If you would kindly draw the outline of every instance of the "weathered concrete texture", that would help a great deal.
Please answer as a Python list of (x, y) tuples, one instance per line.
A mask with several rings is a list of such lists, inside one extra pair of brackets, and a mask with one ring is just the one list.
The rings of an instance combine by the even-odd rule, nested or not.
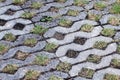
[[(81, 4), (75, 5), (74, 0), (67, 0), (64, 2), (59, 2), (59, 0), (27, 0), (22, 4), (14, 4), (12, 0), (6, 0), (0, 2), (0, 80), (29, 80), (29, 79), (25, 79), (27, 74), (30, 70), (36, 71), (41, 74), (35, 79), (31, 79), (38, 74), (31, 74), (34, 76), (29, 76), (31, 80), (108, 80), (104, 79), (106, 74), (116, 75), (120, 76), (120, 63), (119, 65), (120, 59), (120, 31), (120, 23), (117, 19), (113, 19), (110, 23), (110, 18), (113, 17), (120, 18), (120, 15), (113, 14), (110, 10), (112, 6), (117, 0), (103, 0), (106, 6), (102, 9), (96, 8), (96, 2), (101, 2), (101, 0), (89, 0), (86, 2)], [(35, 2), (43, 4), (40, 8), (36, 9), (30, 6)], [(22, 16), (24, 12), (32, 13), (36, 14), (28, 18), (23, 18)], [(16, 65), (17, 67), (13, 74), (9, 72), (15, 69), (8, 66), (9, 65)], [(114, 60), (113, 59), (119, 60), (117, 66), (110, 63)], [(93, 73), (88, 73), (89, 71), (84, 72), (83, 69), (89, 69), (93, 71)], [(95, 55), (100, 57), (100, 59), (93, 57), (90, 60), (91, 55)], [(35, 42), (29, 39), (35, 39), (37, 42), (33, 45), (29, 45)], [(40, 64), (36, 64), (34, 63), (36, 59), (39, 60)], [(26, 39), (30, 40), (27, 46), (25, 43)], [(15, 36), (13, 37), (9, 36), (5, 36), (11, 33)], [(102, 31), (106, 28), (111, 31)], [(15, 38), (14, 40), (10, 41), (11, 38)], [(9, 69), (5, 71), (6, 66)], [(39, 24), (39, 28), (35, 29)], [(36, 32), (32, 32), (34, 28)], [(41, 33), (37, 32), (37, 31), (41, 31)], [(51, 77), (56, 79), (50, 79)], [(40, 57), (37, 59), (38, 55)], [(27, 13), (27, 17), (29, 16)], [(65, 0), (60, 0), (63, 1)]]

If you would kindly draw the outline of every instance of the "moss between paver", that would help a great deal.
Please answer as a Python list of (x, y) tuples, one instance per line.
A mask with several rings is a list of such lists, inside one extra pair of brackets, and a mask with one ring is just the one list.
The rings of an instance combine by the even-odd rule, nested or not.
[(106, 42), (102, 41), (96, 41), (94, 45), (93, 44), (93, 48), (102, 49), (106, 48), (107, 44)]
[(95, 72), (94, 70), (86, 68), (82, 68), (81, 72), (78, 74), (79, 76), (84, 77), (90, 79), (92, 79), (93, 75)]
[(108, 5), (104, 2), (102, 1), (98, 1), (100, 2), (96, 2), (94, 5), (94, 8), (97, 10), (102, 10)]
[(5, 33), (4, 39), (7, 41), (14, 41), (16, 39), (15, 35), (14, 35), (11, 33), (7, 33), (6, 35)]
[(111, 13), (116, 14), (120, 14), (120, 3), (114, 3), (111, 8), (110, 11)]
[(50, 76), (49, 80), (64, 80), (61, 78), (53, 75), (51, 76)]
[(33, 38), (29, 38), (24, 41), (24, 45), (33, 47), (33, 45), (34, 47), (36, 43), (37, 45), (37, 39)]
[(13, 0), (14, 5), (15, 4), (19, 4), (19, 5), (23, 4), (28, 0)]
[(88, 56), (87, 61), (95, 63), (99, 63), (101, 59), (101, 57), (97, 55), (92, 54)]
[(93, 30), (94, 26), (89, 24), (85, 24), (81, 26), (81, 31), (87, 32), (91, 32)]
[(9, 47), (2, 44), (0, 44), (0, 55), (2, 55), (6, 52), (8, 51)]
[(59, 23), (58, 23), (60, 26), (67, 27), (67, 28), (71, 26), (70, 25), (72, 24), (72, 21), (70, 20), (64, 19), (60, 19)]
[(120, 80), (120, 76), (118, 75), (110, 74), (106, 73), (108, 74), (105, 74), (104, 80)]
[(114, 29), (110, 28), (104, 28), (101, 33), (101, 34), (105, 36), (110, 37), (114, 36), (116, 32)]
[(42, 7), (43, 5), (43, 3), (38, 2), (34, 2), (31, 4), (31, 8), (38, 9)]
[(77, 16), (79, 13), (79, 11), (75, 10), (68, 10), (67, 15), (72, 16)]
[(50, 59), (46, 56), (41, 55), (37, 55), (33, 63), (34, 64), (42, 66), (46, 66), (50, 61)]
[(33, 70), (29, 70), (26, 74), (24, 79), (22, 80), (37, 80), (38, 76), (39, 78), (40, 72)]
[(57, 68), (58, 71), (69, 72), (69, 71), (71, 68), (71, 64), (70, 64), (66, 62), (62, 62), (58, 64), (56, 68)]
[(52, 51), (54, 50), (59, 46), (53, 43), (47, 43), (45, 47), (46, 52), (47, 51)]
[(111, 66), (116, 68), (120, 68), (120, 59), (112, 59), (111, 64)]
[(18, 70), (18, 66), (14, 64), (9, 64), (3, 68), (2, 72), (6, 73), (13, 74)]
[(74, 0), (74, 5), (79, 6), (84, 6), (84, 5), (89, 3), (89, 1), (87, 0)]

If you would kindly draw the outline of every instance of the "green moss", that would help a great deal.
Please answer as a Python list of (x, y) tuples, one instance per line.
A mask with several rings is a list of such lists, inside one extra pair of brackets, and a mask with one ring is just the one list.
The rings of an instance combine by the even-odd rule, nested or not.
[(4, 39), (8, 41), (13, 41), (17, 38), (11, 33), (7, 33), (9, 34), (5, 34)]
[(94, 45), (93, 44), (93, 48), (102, 49), (106, 47), (107, 45), (107, 43), (103, 41), (96, 41)]
[(38, 65), (45, 66), (49, 63), (50, 59), (46, 56), (41, 55), (37, 55), (33, 63)]
[(102, 17), (100, 16), (102, 15), (98, 14), (91, 13), (89, 11), (88, 15), (88, 19), (92, 20), (99, 21), (99, 19)]
[(120, 25), (120, 19), (117, 17), (112, 16), (112, 18), (111, 16), (108, 20), (108, 23), (114, 26)]
[(105, 36), (112, 37), (114, 34), (115, 36), (115, 30), (111, 28), (104, 28), (101, 33), (101, 34)]
[(63, 79), (53, 75), (51, 76), (50, 76), (49, 80), (63, 80)]
[(120, 45), (118, 45), (117, 48), (117, 52), (120, 53)]
[(97, 55), (92, 54), (88, 56), (87, 61), (95, 63), (99, 63), (101, 58), (101, 57)]
[(38, 41), (34, 38), (29, 38), (24, 41), (24, 45), (31, 46), (35, 46), (35, 45), (37, 42)]
[(26, 12), (22, 14), (21, 17), (27, 19), (31, 19), (34, 15), (35, 17), (35, 13), (31, 12)]
[(89, 3), (89, 1), (87, 0), (74, 0), (74, 5), (79, 6), (84, 6), (84, 5)]
[(58, 46), (56, 44), (52, 43), (47, 43), (45, 47), (46, 52), (47, 51), (51, 51), (57, 48)]
[(116, 68), (119, 68), (120, 66), (120, 59), (114, 59), (111, 61), (111, 65)]
[(93, 76), (93, 74), (96, 72), (94, 70), (86, 68), (82, 68), (81, 73), (80, 71), (79, 76), (91, 79)]
[(38, 2), (34, 2), (31, 4), (31, 8), (38, 9), (42, 7), (43, 5), (43, 3)]
[(120, 80), (120, 76), (118, 75), (109, 74), (107, 73), (104, 78), (104, 80)]
[(9, 64), (5, 67), (4, 67), (2, 71), (5, 73), (13, 74), (17, 71), (18, 67), (17, 65), (13, 64)]
[(47, 31), (48, 31), (48, 29), (43, 27), (44, 26), (36, 25), (31, 31), (32, 33), (42, 35)]
[(19, 5), (23, 4), (28, 0), (13, 0), (14, 5), (15, 4), (19, 4)]
[(50, 22), (54, 19), (52, 17), (48, 16), (44, 16), (39, 20), (42, 22)]
[(69, 72), (69, 71), (71, 68), (71, 64), (64, 62), (62, 62), (57, 65), (57, 69), (58, 71)]
[(116, 14), (120, 14), (120, 3), (115, 3), (112, 5), (112, 9), (111, 7), (110, 12)]
[(70, 26), (72, 23), (72, 21), (65, 19), (61, 19), (58, 24), (61, 26), (66, 27), (70, 27)]
[(24, 80), (37, 80), (38, 76), (39, 78), (40, 72), (33, 70), (31, 70), (27, 72), (25, 76)]
[(0, 44), (0, 55), (2, 55), (6, 52), (8, 51), (9, 47), (2, 44)]
[(106, 6), (105, 2), (101, 1), (98, 2), (97, 1), (94, 5), (94, 8), (98, 10), (101, 10), (105, 8)]
[(72, 16), (77, 16), (79, 13), (79, 11), (75, 10), (69, 10), (67, 13), (67, 15)]
[(85, 32), (91, 32), (93, 29), (94, 28), (93, 25), (85, 24), (81, 26), (81, 30)]

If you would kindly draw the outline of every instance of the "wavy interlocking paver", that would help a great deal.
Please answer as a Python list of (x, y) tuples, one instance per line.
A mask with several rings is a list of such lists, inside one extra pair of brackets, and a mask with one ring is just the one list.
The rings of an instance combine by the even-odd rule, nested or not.
[(96, 49), (88, 50), (81, 52), (79, 54), (76, 58), (72, 59), (66, 56), (61, 57), (60, 60), (64, 62), (67, 62), (73, 64), (80, 62), (85, 61), (90, 54), (95, 54), (101, 56), (107, 55), (112, 53), (116, 51), (116, 44), (114, 43), (112, 44), (111, 44), (105, 49), (107, 50), (100, 50)]
[[(30, 70), (33, 70), (41, 73), (39, 75), (36, 79), (31, 79), (35, 76), (31, 73), (34, 76), (29, 76), (31, 80), (87, 80), (108, 80), (104, 79), (106, 74), (116, 75), (120, 76), (119, 61), (112, 64), (111, 63), (113, 59), (120, 60), (120, 54), (119, 45), (120, 33), (119, 22), (117, 25), (111, 24), (118, 21), (111, 21), (112, 23), (109, 22), (111, 17), (115, 17), (120, 18), (119, 14), (113, 14), (110, 9), (115, 2), (119, 3), (119, 0), (104, 0), (106, 7), (103, 7), (103, 10), (95, 7), (96, 2), (101, 2), (101, 0), (87, 0), (89, 1), (78, 6), (74, 4), (74, 0), (66, 0), (65, 2), (60, 2), (57, 0), (27, 0), (22, 4), (14, 4), (12, 0), (7, 0), (3, 1), (0, 1), (0, 80), (28, 80), (24, 78)], [(97, 63), (87, 60), (91, 55), (95, 55), (100, 57), (99, 62)], [(25, 18), (21, 17), (24, 12), (36, 13), (30, 18)], [(33, 42), (29, 39), (36, 39), (37, 42), (33, 46), (24, 44), (26, 39), (30, 40), (29, 44)], [(40, 65), (33, 63), (40, 54), (43, 58), (39, 57), (40, 62), (45, 62), (46, 65)], [(40, 8), (36, 9), (30, 6), (35, 2), (39, 2), (43, 4)], [(45, 32), (37, 34), (38, 29), (35, 29), (36, 33), (31, 31), (37, 26), (35, 25), (40, 25), (40, 31), (45, 31), (42, 29), (47, 28)], [(63, 21), (61, 26), (60, 23), (61, 19), (64, 19), (72, 21), (72, 24), (66, 27), (62, 26), (68, 24)], [(113, 32), (102, 31), (106, 28), (108, 28), (115, 31), (112, 37), (106, 34), (112, 33)], [(8, 65), (17, 65), (18, 67), (12, 75), (10, 72), (15, 69), (7, 67)], [(9, 41), (12, 37), (5, 38), (8, 33), (12, 33), (15, 37), (15, 40)], [(89, 71), (80, 73), (84, 68), (89, 69), (94, 71), (94, 73), (89, 74)], [(81, 29), (85, 24), (89, 24), (84, 29), (90, 30), (90, 25), (94, 28), (90, 31), (85, 31)], [(97, 44), (97, 47), (95, 47), (96, 42), (100, 42), (101, 41), (107, 43), (105, 48), (103, 44)], [(49, 21), (40, 21), (46, 16), (52, 19)], [(5, 50), (2, 55), (3, 45), (9, 47), (7, 51)], [(70, 10), (78, 12), (74, 13), (71, 12), (71, 14), (77, 14), (73, 16), (68, 14)], [(49, 62), (45, 61), (46, 58), (49, 58)], [(92, 60), (96, 60), (96, 57), (93, 57)], [(7, 68), (7, 72), (2, 71)], [(102, 46), (104, 48), (98, 48)], [(23, 57), (25, 59), (19, 59)], [(119, 80), (118, 78), (114, 80)], [(65, 0), (60, 0), (61, 1)]]

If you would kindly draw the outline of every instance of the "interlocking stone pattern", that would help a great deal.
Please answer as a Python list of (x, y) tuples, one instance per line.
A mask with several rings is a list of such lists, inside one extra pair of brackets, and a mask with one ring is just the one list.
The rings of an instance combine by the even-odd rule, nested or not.
[[(120, 55), (117, 48), (118, 48), (120, 36), (120, 29), (120, 25), (113, 25), (109, 23), (108, 24), (109, 19), (111, 16), (115, 16), (120, 17), (119, 15), (116, 15), (112, 13), (110, 13), (109, 9), (110, 9), (112, 4), (113, 4), (117, 1), (115, 0), (88, 0), (88, 4), (78, 6), (74, 4), (74, 0), (66, 0), (65, 2), (61, 2), (65, 0), (26, 0), (26, 2), (20, 5), (16, 4), (12, 4), (14, 0), (5, 0), (0, 2), (0, 45), (4, 45), (9, 47), (9, 49), (2, 54), (0, 52), (0, 80), (51, 80), (50, 77), (54, 75), (62, 79), (51, 79), (54, 80), (108, 80), (104, 78), (106, 74), (109, 74), (116, 75), (120, 76), (120, 66), (118, 67), (114, 67), (111, 63), (113, 59), (120, 59)], [(34, 64), (33, 63), (37, 55), (47, 56), (50, 60), (46, 65), (42, 65)], [(36, 26), (34, 25), (39, 25), (43, 27), (48, 29), (45, 33), (41, 35), (32, 33), (31, 30)], [(26, 74), (30, 70), (34, 70), (40, 72), (40, 75), (36, 78), (38, 79), (25, 79)], [(86, 69), (94, 70), (94, 72), (91, 77), (83, 76), (79, 75), (83, 69), (84, 68), (88, 68)], [(17, 65), (18, 67), (16, 71), (12, 74), (8, 72), (3, 71), (7, 65)], [(94, 4), (100, 1), (105, 1), (107, 6), (103, 9), (102, 10), (98, 10), (94, 8)], [(67, 72), (63, 70), (63, 71), (57, 69), (57, 68), (60, 63), (67, 63), (71, 65), (71, 67)], [(115, 31), (114, 35), (110, 36), (105, 36), (107, 35), (102, 34), (103, 29), (106, 29), (104, 28), (109, 28), (115, 30)], [(24, 40), (32, 38), (37, 39), (37, 43), (33, 46), (27, 45), (24, 44)], [(70, 27), (65, 27), (59, 24), (59, 23), (61, 19), (71, 20), (72, 24), (68, 26)], [(36, 15), (29, 19), (22, 18), (21, 15), (26, 12), (34, 12)], [(91, 61), (88, 60), (88, 59), (90, 55), (95, 55), (101, 57), (99, 61), (98, 62), (100, 63), (95, 63)], [(58, 46), (52, 51), (45, 50), (46, 46), (49, 43), (53, 43)], [(90, 20), (89, 15), (87, 14), (92, 13), (101, 15), (101, 17), (97, 20)], [(5, 35), (9, 33), (11, 33), (17, 38), (13, 41), (9, 41), (5, 39)], [(95, 47), (96, 42), (100, 42), (101, 41), (103, 41), (108, 44), (103, 48), (102, 49), (98, 48)], [(36, 9), (30, 7), (33, 2), (39, 2), (43, 4), (40, 8)], [(86, 31), (82, 30), (82, 26), (86, 24), (91, 25), (93, 26), (91, 30), (92, 31)], [(53, 20), (44, 22), (40, 21), (44, 16), (48, 16), (52, 18), (52, 19)], [(70, 15), (68, 15), (69, 10), (74, 10), (78, 11), (78, 14), (74, 16)], [(23, 61), (23, 59), (16, 58), (16, 55), (21, 55), (25, 55), (26, 53), (28, 54)], [(15, 13), (8, 14), (10, 9), (11, 10)], [(83, 75), (89, 74), (85, 71)], [(18, 54), (18, 52), (22, 52), (22, 54)], [(120, 80), (120, 77), (119, 79), (115, 79), (116, 80)], [(63, 66), (63, 68), (66, 67), (67, 66)], [(2, 47), (0, 50), (3, 49)], [(18, 27), (20, 26), (21, 28)], [(56, 38), (55, 36), (56, 33)]]

